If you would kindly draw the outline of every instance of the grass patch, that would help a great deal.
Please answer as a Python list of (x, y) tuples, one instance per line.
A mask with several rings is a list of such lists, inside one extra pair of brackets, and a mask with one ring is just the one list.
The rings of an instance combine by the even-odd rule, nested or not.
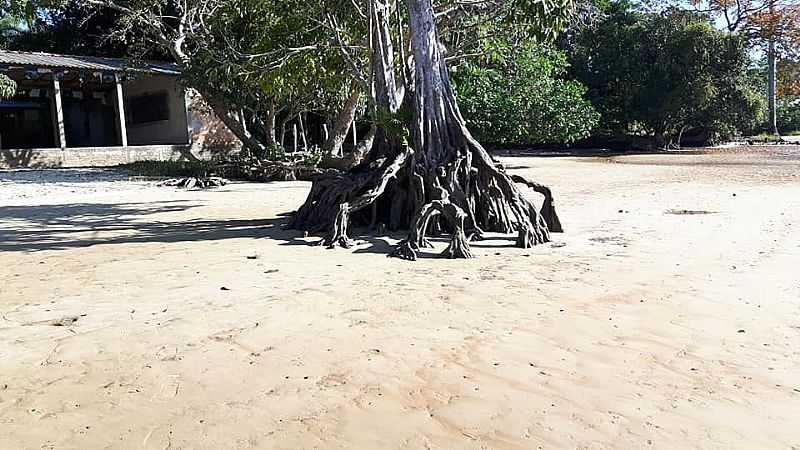
[(800, 130), (793, 130), (795, 131), (782, 132), (781, 135), (777, 135), (769, 133), (761, 133), (757, 135), (748, 137), (747, 140), (754, 142), (780, 142), (783, 137), (792, 136), (800, 136)]
[(752, 136), (747, 139), (754, 141), (764, 142), (779, 141), (781, 136), (773, 134), (769, 133), (760, 133), (760, 134), (753, 136)]
[(212, 161), (168, 161), (146, 160), (136, 162), (118, 165), (117, 168), (125, 171), (134, 176), (166, 178), (194, 177), (206, 177), (212, 175), (214, 170)]

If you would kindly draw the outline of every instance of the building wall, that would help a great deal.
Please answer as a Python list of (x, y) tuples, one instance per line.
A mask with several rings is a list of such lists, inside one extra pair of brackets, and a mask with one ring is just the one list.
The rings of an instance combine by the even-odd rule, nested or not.
[(175, 77), (161, 76), (141, 76), (141, 77), (125, 82), (123, 88), (125, 100), (126, 114), (130, 121), (129, 101), (135, 97), (163, 92), (167, 93), (168, 119), (140, 124), (127, 124), (128, 145), (181, 145), (189, 143), (189, 137), (184, 89)]
[[(152, 145), (150, 146), (85, 148), (48, 149), (13, 150), (0, 149), (0, 169), (31, 168), (86, 167), (93, 167), (114, 166), (120, 164), (146, 160), (178, 160), (190, 158), (190, 145)], [(211, 154), (203, 152), (195, 152), (192, 157), (203, 159), (209, 159)]]

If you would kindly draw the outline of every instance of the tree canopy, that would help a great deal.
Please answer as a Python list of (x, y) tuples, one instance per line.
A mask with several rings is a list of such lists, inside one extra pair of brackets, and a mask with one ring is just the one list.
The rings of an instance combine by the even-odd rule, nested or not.
[(644, 133), (654, 135), (659, 145), (676, 143), (685, 128), (703, 128), (721, 139), (731, 136), (735, 131), (752, 129), (760, 119), (761, 103), (760, 96), (747, 72), (749, 58), (745, 40), (740, 36), (714, 30), (704, 17), (690, 11), (672, 9), (662, 14), (636, 12), (629, 4), (617, 3), (607, 11), (607, 17), (595, 27), (580, 34), (574, 42), (571, 51), (573, 74), (589, 87), (589, 96), (601, 114), (601, 127), (611, 133)]

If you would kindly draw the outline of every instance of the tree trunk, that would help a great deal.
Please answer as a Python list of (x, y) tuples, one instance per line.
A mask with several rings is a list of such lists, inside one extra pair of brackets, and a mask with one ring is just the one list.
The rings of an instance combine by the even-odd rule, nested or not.
[(768, 46), (768, 50), (767, 54), (768, 58), (768, 126), (769, 132), (777, 136), (779, 135), (777, 124), (776, 91), (776, 55), (774, 39), (770, 39)]
[(279, 141), (281, 148), (286, 146), (285, 142), (286, 128), (287, 123), (294, 117), (292, 113), (287, 113), (285, 117), (281, 120), (277, 128), (280, 130), (278, 141)]
[(444, 254), (449, 257), (470, 257), (469, 245), (465, 238), (467, 232), (480, 235), (483, 231), (518, 232), (517, 246), (525, 247), (549, 241), (549, 229), (543, 217), (521, 193), (510, 177), (492, 159), (486, 151), (471, 135), (459, 110), (439, 42), (431, 0), (408, 0), (408, 7), (413, 55), (415, 63), (414, 121), (411, 128), (413, 147), (416, 151), (414, 161), (415, 174), (422, 181), (423, 195), (426, 203), (419, 212), (408, 238), (397, 248), (395, 255), (415, 260), (415, 253), (424, 242), (429, 205), (445, 217), (452, 235), (450, 245)]
[(373, 81), (373, 96), (376, 109), (385, 113), (394, 114), (400, 109), (402, 99), (397, 89), (394, 48), (391, 35), (391, 28), (392, 8), (391, 0), (370, 0), (370, 34), (371, 66)]
[(276, 133), (276, 122), (277, 110), (276, 106), (272, 100), (269, 103), (265, 121), (264, 122), (265, 146), (269, 148), (273, 148), (277, 146)]
[(296, 153), (298, 149), (298, 132), (297, 125), (295, 122), (292, 126), (293, 142), (292, 153)]
[(300, 135), (303, 143), (303, 151), (307, 151), (308, 149), (308, 145), (305, 127), (305, 122), (303, 117), (305, 113), (302, 113), (298, 115), (298, 122), (300, 131)]
[(212, 94), (205, 92), (201, 92), (201, 94), (207, 102), (215, 114), (242, 143), (244, 147), (257, 154), (261, 154), (264, 150), (265, 146), (251, 135), (246, 129), (244, 125), (240, 119), (228, 109), (223, 100), (219, 99)]
[[(440, 48), (431, 0), (407, 0), (415, 71), (413, 96), (409, 99), (411, 114), (398, 115), (402, 101), (394, 79), (394, 63), (389, 26), (391, 12), (387, 4), (374, 0), (371, 4), (371, 50), (375, 108), (382, 127), (378, 129), (372, 151), (364, 163), (345, 174), (321, 177), (315, 181), (306, 203), (298, 211), (291, 226), (309, 231), (329, 231), (322, 243), (331, 246), (350, 246), (347, 230), (351, 220), (363, 224), (379, 222), (393, 228), (409, 229), (408, 237), (400, 243), (391, 255), (412, 260), (416, 258), (420, 249), (429, 245), (426, 236), (429, 229), (441, 229), (451, 234), (450, 244), (442, 255), (451, 258), (468, 258), (472, 256), (469, 239), (489, 231), (517, 234), (517, 246), (525, 247), (550, 241), (550, 230), (560, 231), (561, 227), (554, 209), (551, 191), (543, 186), (517, 178), (546, 196), (541, 213), (523, 195), (515, 183), (470, 134), (460, 113)], [(371, 214), (352, 215), (373, 204)], [(412, 116), (410, 123), (398, 123), (405, 116)]]
[(323, 149), (325, 156), (336, 158), (342, 157), (342, 146), (349, 132), (352, 123), (353, 123), (361, 94), (361, 90), (358, 82), (354, 80), (351, 86), (350, 93), (342, 109), (337, 116), (330, 135), (324, 144)]

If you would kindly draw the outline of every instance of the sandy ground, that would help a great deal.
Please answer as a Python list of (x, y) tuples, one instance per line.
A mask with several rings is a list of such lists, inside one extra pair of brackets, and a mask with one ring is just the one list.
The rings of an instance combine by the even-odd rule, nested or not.
[(366, 238), (353, 250), (326, 250), (280, 227), (308, 190), (307, 183), (234, 184), (215, 191), (178, 191), (103, 171), (0, 172), (0, 448), (122, 449), (331, 449), (776, 448), (800, 447), (800, 148), (776, 154), (651, 155), (608, 158), (504, 158), (510, 169), (554, 186), (566, 234), (556, 236), (557, 243), (526, 250), (513, 248), (508, 238), (475, 243), (475, 260), (455, 261), (427, 258), (411, 263), (385, 257), (391, 237)]

